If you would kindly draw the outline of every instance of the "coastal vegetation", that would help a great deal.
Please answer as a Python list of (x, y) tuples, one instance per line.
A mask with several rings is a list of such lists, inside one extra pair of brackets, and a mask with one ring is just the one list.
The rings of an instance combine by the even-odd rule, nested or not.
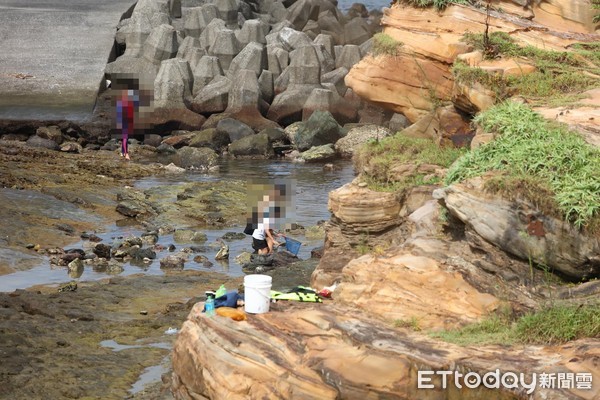
[(539, 115), (523, 104), (508, 101), (500, 104), (475, 117), (474, 122), (482, 126), (485, 131), (497, 133), (498, 137), (493, 141), (464, 155), (451, 166), (446, 177), (446, 184), (452, 184), (493, 171), (501, 173), (487, 184), (486, 189), (502, 193), (510, 197), (523, 196), (536, 205), (544, 212), (557, 217), (561, 217), (579, 228), (586, 228), (594, 232), (600, 231), (600, 180), (600, 149), (588, 144), (577, 134), (570, 131), (564, 126), (546, 121)]
[(466, 0), (399, 0), (399, 2), (408, 4), (415, 7), (421, 8), (434, 7), (439, 10), (443, 9), (452, 4), (464, 4), (462, 5), (470, 4), (470, 1)]
[(476, 323), (467, 325), (459, 329), (430, 332), (431, 336), (450, 342), (463, 345), (504, 344), (558, 344), (586, 337), (600, 338), (600, 304), (552, 304), (538, 311), (515, 317), (506, 311), (493, 314)]
[(374, 56), (382, 55), (393, 56), (398, 56), (400, 47), (402, 46), (402, 42), (396, 40), (387, 34), (383, 33), (376, 33), (373, 37), (373, 43), (372, 52)]
[(477, 82), (493, 91), (500, 101), (516, 93), (526, 98), (534, 105), (562, 105), (575, 103), (582, 98), (580, 93), (600, 86), (600, 43), (596, 42), (582, 43), (575, 44), (570, 52), (563, 52), (540, 49), (530, 45), (520, 47), (506, 32), (492, 32), (488, 37), (487, 42), (483, 34), (468, 33), (464, 35), (464, 41), (482, 51), (486, 58), (506, 57), (515, 59), (521, 63), (533, 65), (535, 69), (533, 73), (506, 76), (490, 73), (481, 68), (467, 66), (463, 61), (457, 61), (452, 69), (456, 80), (461, 83), (470, 84)]
[[(449, 147), (441, 147), (429, 139), (408, 137), (400, 133), (380, 140), (374, 140), (361, 147), (353, 158), (355, 170), (363, 172), (363, 177), (372, 190), (395, 191), (423, 184), (441, 183), (440, 177), (429, 177), (425, 174), (420, 172), (418, 167), (424, 164), (437, 165), (444, 168), (449, 167), (459, 156), (463, 155), (466, 150)], [(391, 176), (390, 172), (394, 166), (402, 165), (404, 164), (413, 164), (417, 167), (411, 172), (402, 175), (401, 179)]]

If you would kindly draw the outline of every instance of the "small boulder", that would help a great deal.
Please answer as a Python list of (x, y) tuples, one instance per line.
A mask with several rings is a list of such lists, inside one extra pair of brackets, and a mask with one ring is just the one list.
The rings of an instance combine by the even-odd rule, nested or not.
[(188, 169), (209, 169), (217, 165), (218, 157), (214, 150), (205, 147), (203, 148), (185, 147), (177, 151), (173, 160), (174, 164), (180, 167)]
[(313, 147), (306, 151), (301, 153), (296, 159), (296, 161), (303, 162), (323, 162), (328, 161), (336, 157), (336, 153), (334, 149), (333, 144), (325, 144), (327, 145), (317, 146)]
[(216, 151), (220, 151), (228, 145), (231, 141), (228, 133), (224, 131), (220, 131), (215, 128), (209, 128), (201, 131), (193, 132), (194, 135), (191, 140), (189, 144), (190, 147), (207, 147), (212, 149)]
[(271, 147), (268, 135), (264, 133), (261, 133), (250, 136), (244, 137), (231, 143), (229, 146), (229, 153), (237, 157), (242, 157), (255, 156), (267, 158), (273, 156), (273, 151)]
[(311, 116), (298, 130), (292, 139), (292, 143), (296, 146), (298, 150), (303, 151), (307, 150), (314, 146), (318, 146), (331, 143), (331, 145), (344, 136), (344, 132), (342, 128), (328, 111), (323, 111), (317, 110)]
[(217, 123), (216, 132), (222, 135), (227, 135), (231, 143), (245, 137), (249, 136), (254, 135), (254, 130), (247, 125), (239, 121), (232, 118), (225, 118)]

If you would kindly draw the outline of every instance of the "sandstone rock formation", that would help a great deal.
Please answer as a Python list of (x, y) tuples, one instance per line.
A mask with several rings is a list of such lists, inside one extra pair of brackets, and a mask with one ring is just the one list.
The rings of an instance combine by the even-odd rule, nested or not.
[[(173, 351), (173, 392), (176, 399), (279, 398), (325, 399), (383, 397), (393, 399), (419, 398), (464, 399), (462, 392), (453, 387), (442, 390), (440, 380), (434, 380), (437, 390), (418, 389), (418, 371), (442, 370), (469, 371), (483, 374), (498, 369), (504, 373), (517, 370), (527, 376), (552, 371), (571, 373), (588, 370), (594, 380), (599, 376), (593, 360), (600, 356), (598, 340), (581, 340), (562, 346), (522, 346), (514, 353), (501, 346), (462, 347), (434, 340), (409, 329), (394, 327), (394, 318), (417, 311), (410, 307), (428, 298), (444, 309), (428, 307), (430, 317), (422, 322), (426, 327), (443, 326), (456, 301), (462, 301), (469, 311), (464, 315), (457, 307), (456, 318), (463, 319), (478, 314), (494, 304), (493, 296), (479, 294), (455, 272), (442, 272), (432, 260), (408, 254), (398, 254), (386, 260), (360, 259), (356, 263), (373, 264), (372, 268), (359, 275), (348, 273), (339, 288), (342, 299), (323, 304), (293, 304), (282, 302), (272, 305), (269, 314), (248, 315), (246, 321), (237, 322), (225, 317), (208, 318), (201, 312), (203, 303), (196, 304), (181, 329)], [(599, 393), (597, 387), (591, 390), (535, 388), (530, 397), (524, 390), (496, 389), (492, 392), (482, 386), (468, 390), (469, 395), (479, 398), (493, 394), (497, 398), (532, 399), (571, 399), (592, 398)], [(410, 282), (401, 287), (384, 286), (382, 290), (369, 292), (373, 282), (372, 273), (381, 274), (382, 280), (393, 270), (407, 277)], [(398, 303), (391, 309), (377, 302), (391, 295)], [(359, 307), (368, 303), (369, 313)], [(423, 285), (422, 281), (428, 278), (434, 282)]]
[(469, 181), (438, 190), (434, 195), (443, 199), (446, 206), (455, 216), (477, 232), (480, 236), (509, 253), (516, 255), (523, 259), (530, 259), (537, 263), (544, 265), (575, 280), (588, 279), (600, 275), (600, 238), (581, 232), (565, 221), (542, 213), (539, 209), (525, 200), (509, 200), (499, 195), (492, 195), (484, 191), (484, 178), (475, 178)]
[[(432, 187), (414, 188), (409, 195), (399, 198), (396, 194), (371, 191), (358, 180), (332, 192), (329, 203), (333, 216), (328, 226), (324, 255), (312, 276), (311, 287), (319, 288), (338, 282), (332, 298), (321, 304), (276, 302), (267, 314), (247, 315), (247, 320), (239, 322), (219, 317), (208, 318), (201, 312), (202, 302), (196, 305), (183, 325), (173, 351), (172, 391), (177, 399), (209, 398), (214, 399), (247, 397), (321, 399), (384, 397), (394, 399), (464, 399), (464, 392), (475, 398), (554, 399), (589, 399), (600, 394), (600, 388), (537, 388), (529, 394), (521, 388), (471, 388), (466, 392), (455, 387), (427, 391), (418, 388), (418, 371), (445, 370), (483, 374), (497, 369), (503, 373), (517, 370), (529, 377), (545, 373), (576, 373), (584, 371), (595, 380), (599, 375), (594, 361), (599, 355), (599, 339), (583, 339), (560, 346), (507, 346), (483, 345), (463, 347), (438, 340), (424, 334), (477, 321), (504, 306), (519, 314), (536, 308), (550, 298), (591, 299), (600, 292), (600, 284), (592, 282), (571, 288), (542, 291), (543, 273), (531, 270), (527, 262), (515, 260), (482, 239), (469, 223), (450, 222), (451, 235), (444, 234), (440, 221), (440, 204), (431, 198)], [(358, 257), (356, 248), (362, 243), (371, 247), (370, 254)], [(453, 202), (448, 194), (445, 199), (460, 209), (459, 201)]]
[[(481, 93), (475, 88), (458, 88), (453, 91), (454, 80), (450, 71), (453, 62), (458, 58), (472, 51), (471, 47), (461, 40), (465, 32), (483, 33), (485, 29), (486, 10), (452, 4), (440, 12), (433, 9), (418, 9), (407, 5), (397, 4), (385, 10), (382, 22), (383, 32), (401, 44), (400, 54), (393, 56), (367, 56), (352, 68), (346, 78), (346, 84), (361, 97), (405, 115), (411, 122), (415, 122), (434, 108), (434, 101), (455, 99), (459, 106), (466, 96), (473, 99), (475, 112), (490, 106), (489, 93)], [(508, 32), (515, 42), (552, 50), (569, 51), (569, 45), (577, 41), (589, 41), (598, 40), (598, 36), (593, 34), (595, 26), (592, 22), (592, 11), (588, 2), (581, 0), (571, 2), (555, 0), (531, 3), (502, 1), (499, 7), (501, 11), (491, 11), (489, 25), (496, 31)], [(506, 74), (514, 70), (507, 62), (487, 64), (483, 62), (481, 67), (497, 69)], [(527, 66), (516, 69), (521, 73), (527, 73)]]

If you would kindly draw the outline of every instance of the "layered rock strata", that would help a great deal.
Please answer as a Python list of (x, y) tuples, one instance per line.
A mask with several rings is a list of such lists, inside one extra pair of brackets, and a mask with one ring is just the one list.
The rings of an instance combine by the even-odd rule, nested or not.
[[(485, 10), (452, 4), (440, 12), (432, 8), (424, 9), (397, 4), (385, 10), (382, 20), (383, 32), (399, 43), (399, 50), (396, 56), (366, 56), (351, 69), (345, 80), (347, 86), (363, 98), (405, 115), (413, 123), (430, 111), (439, 100), (454, 101), (457, 106), (471, 112), (481, 111), (493, 103), (493, 94), (471, 87), (456, 86), (450, 70), (454, 61), (473, 50), (462, 38), (465, 32), (484, 33), (487, 16)], [(488, 21), (491, 32), (507, 32), (513, 40), (522, 45), (530, 45), (547, 50), (568, 51), (572, 43), (597, 41), (600, 37), (594, 33), (593, 10), (586, 0), (572, 1), (546, 1), (517, 4), (508, 1), (494, 2)], [(500, 74), (527, 73), (530, 67), (522, 61), (483, 62), (470, 56), (471, 65), (493, 70)], [(465, 107), (464, 96), (473, 99), (466, 102), (470, 105)]]

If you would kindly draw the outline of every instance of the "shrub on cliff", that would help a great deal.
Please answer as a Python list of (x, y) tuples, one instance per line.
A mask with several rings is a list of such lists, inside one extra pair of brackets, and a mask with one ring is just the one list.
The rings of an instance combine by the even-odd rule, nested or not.
[[(535, 104), (555, 104), (562, 105), (575, 102), (581, 98), (580, 93), (600, 86), (600, 55), (598, 42), (582, 43), (575, 44), (570, 52), (563, 52), (540, 49), (530, 45), (520, 47), (506, 32), (494, 32), (489, 35), (489, 41), (488, 45), (494, 48), (493, 54), (499, 57), (522, 59), (536, 67), (533, 73), (506, 77), (488, 73), (480, 68), (471, 68), (460, 62), (456, 63), (453, 69), (453, 73), (457, 82), (466, 83), (478, 82), (484, 86), (492, 89), (500, 100), (514, 94), (522, 95)], [(466, 33), (463, 40), (486, 54), (483, 34)]]
[[(359, 148), (354, 154), (353, 161), (356, 170), (362, 174), (372, 190), (387, 191), (395, 191), (423, 184), (434, 184), (440, 182), (440, 178), (428, 176), (432, 173), (424, 173), (419, 167), (423, 165), (436, 165), (447, 169), (459, 156), (463, 154), (465, 150), (449, 147), (441, 147), (430, 139), (408, 137), (399, 132), (395, 135), (379, 140), (372, 140)], [(415, 167), (407, 167), (404, 174), (392, 174), (392, 168), (409, 164)]]
[(378, 33), (373, 36), (373, 41), (372, 52), (374, 56), (382, 55), (395, 56), (399, 56), (399, 50), (403, 43), (396, 40), (387, 34), (383, 33)]
[(594, 232), (600, 231), (600, 168), (600, 149), (588, 144), (577, 134), (560, 125), (548, 122), (525, 105), (513, 102), (504, 102), (477, 116), (474, 121), (482, 126), (486, 132), (494, 132), (499, 134), (495, 140), (464, 155), (453, 164), (446, 177), (446, 183), (451, 184), (492, 171), (498, 171), (502, 174), (496, 179), (491, 179), (485, 187), (489, 190), (502, 192), (510, 197), (523, 196), (535, 204), (548, 214), (564, 218), (579, 228), (586, 227)]
[(437, 9), (443, 9), (452, 4), (468, 4), (472, 3), (468, 0), (398, 0), (398, 2), (408, 4), (417, 7), (421, 8), (434, 7)]

